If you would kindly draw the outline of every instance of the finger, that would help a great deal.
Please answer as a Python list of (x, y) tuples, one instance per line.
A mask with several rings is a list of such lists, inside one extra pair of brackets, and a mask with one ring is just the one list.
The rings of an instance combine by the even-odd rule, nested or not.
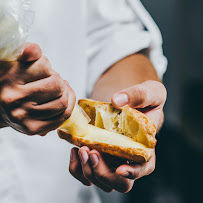
[(122, 177), (135, 180), (147, 175), (151, 174), (154, 171), (155, 167), (155, 152), (153, 156), (148, 163), (140, 164), (134, 163), (130, 165), (124, 164), (126, 165), (121, 165), (121, 166), (117, 168), (116, 173)]
[(56, 129), (57, 128), (69, 118), (71, 114), (75, 104), (75, 99), (76, 101), (75, 95), (72, 89), (64, 83), (68, 89), (69, 87), (70, 93), (68, 96), (68, 106), (65, 110), (65, 111), (58, 115), (48, 119), (44, 120), (40, 119), (41, 118), (36, 118), (29, 114), (27, 111), (30, 112), (27, 110), (28, 106), (22, 108), (26, 110), (26, 112), (22, 111), (17, 111), (13, 112), (13, 113), (19, 122), (18, 122), (21, 127), (21, 132), (22, 132), (29, 135), (36, 135), (36, 134), (40, 135), (44, 135), (48, 133), (48, 132)]
[(80, 163), (80, 160), (78, 156), (78, 149), (76, 148), (72, 148), (71, 153), (70, 160), (69, 171), (73, 177), (74, 177), (85, 185), (87, 186), (91, 186), (92, 184), (83, 174), (82, 167)]
[[(75, 105), (76, 99), (75, 94), (70, 86), (68, 86), (65, 82), (67, 89), (68, 87), (69, 92), (68, 99), (68, 106), (64, 112), (54, 117), (44, 121), (44, 124), (42, 121), (42, 125), (46, 125), (45, 126), (42, 131), (38, 134), (43, 135), (44, 135), (48, 133), (49, 131), (57, 129), (60, 126), (70, 117)], [(62, 100), (61, 99), (61, 104), (64, 105)]]
[(149, 106), (153, 107), (160, 106), (160, 104), (162, 109), (166, 99), (166, 90), (163, 84), (159, 82), (155, 81), (147, 81), (143, 83), (126, 89), (113, 95), (112, 99), (112, 103), (116, 108), (120, 108), (126, 105), (128, 105), (133, 108), (144, 108)]
[(153, 122), (157, 130), (157, 134), (159, 132), (160, 128), (163, 123), (162, 119), (164, 118), (164, 115), (162, 107), (160, 110), (160, 108), (156, 108), (156, 111), (154, 110), (146, 112), (145, 115), (147, 115)]
[(38, 60), (42, 55), (42, 51), (40, 47), (36, 44), (32, 43), (27, 43), (27, 45), (26, 45), (24, 50), (22, 54), (18, 57), (18, 61), (23, 62), (30, 62)]
[(45, 128), (43, 128), (43, 130), (38, 134), (40, 135), (44, 135), (53, 130), (55, 130), (59, 127), (70, 117), (72, 112), (71, 112), (68, 107), (63, 113), (56, 116), (45, 121), (44, 122)]
[(45, 135), (49, 132), (56, 129), (60, 126), (70, 117), (71, 113), (67, 108), (63, 113), (56, 116), (50, 119), (44, 121), (40, 120), (37, 120), (29, 118), (25, 118), (22, 123), (23, 123), (22, 129), (22, 133), (23, 132), (28, 135)]
[(125, 159), (118, 157), (108, 154), (102, 154), (103, 161), (104, 159), (106, 163), (112, 167), (112, 169), (116, 169), (117, 168), (121, 165), (129, 163), (129, 161)]
[[(30, 117), (40, 120), (44, 120), (49, 119), (58, 115), (62, 113), (68, 108), (68, 111), (72, 112), (73, 109), (75, 105), (76, 99), (76, 98), (75, 94), (70, 86), (69, 87), (68, 85), (63, 94), (60, 98), (50, 101), (50, 102), (39, 105), (32, 105), (31, 103), (27, 104), (27, 107)], [(65, 84), (66, 86), (66, 83)]]
[(31, 82), (37, 81), (38, 80), (49, 77), (53, 72), (52, 68), (51, 70), (51, 65), (48, 59), (44, 56), (42, 56), (36, 61), (32, 63), (26, 64), (19, 63), (18, 65), (18, 69), (16, 71), (20, 81), (24, 82), (22, 83), (25, 84)]
[[(45, 78), (49, 77), (54, 72), (52, 69), (48, 59), (44, 56), (41, 56), (37, 61), (28, 63), (14, 62), (1, 62), (1, 67), (0, 73), (1, 77), (0, 80), (6, 79), (9, 76), (10, 81), (14, 81), (16, 83), (20, 84), (24, 84), (35, 81)], [(11, 70), (9, 69), (12, 69), (12, 74), (5, 74), (7, 73)]]
[(44, 103), (48, 102), (57, 98), (61, 97), (65, 90), (65, 86), (66, 87), (64, 82), (61, 78), (59, 74), (56, 73), (51, 76), (47, 78), (37, 81), (29, 83), (23, 86), (25, 93), (29, 99), (38, 104), (38, 105)]
[(67, 90), (66, 90), (62, 96), (57, 99), (54, 100), (47, 103), (46, 103), (39, 105), (32, 105), (30, 102), (29, 106), (31, 106), (28, 110), (30, 117), (34, 118), (32, 119), (44, 120), (52, 118), (64, 112), (68, 106), (68, 96), (69, 94)]
[(68, 106), (67, 110), (71, 112), (72, 112), (75, 106), (76, 101), (76, 97), (75, 93), (71, 87), (70, 86), (69, 84), (65, 79), (64, 82), (69, 93), (68, 96)]
[(96, 178), (92, 170), (90, 163), (88, 154), (90, 151), (88, 147), (83, 147), (79, 150), (79, 154), (78, 152), (80, 159), (81, 163), (84, 176), (91, 182), (95, 185), (101, 189), (106, 192), (112, 192), (113, 190), (102, 183)]
[(92, 150), (89, 154), (91, 162), (92, 162), (93, 171), (96, 178), (105, 185), (106, 185), (110, 188), (112, 188), (120, 192), (125, 193), (132, 189), (133, 183), (134, 182), (130, 180), (120, 176), (119, 175), (115, 173), (115, 170), (111, 170), (113, 169), (107, 165), (100, 153), (96, 150)]

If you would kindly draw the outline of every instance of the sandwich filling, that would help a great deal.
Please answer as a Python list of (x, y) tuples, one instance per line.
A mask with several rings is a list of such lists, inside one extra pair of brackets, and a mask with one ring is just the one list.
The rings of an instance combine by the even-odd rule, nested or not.
[[(141, 148), (139, 149), (147, 148), (147, 141), (145, 137), (142, 128), (131, 118), (132, 114), (131, 116), (125, 107), (122, 111), (113, 108), (110, 104), (102, 105), (97, 103), (96, 106), (91, 106), (86, 107), (82, 104), (78, 103), (82, 106), (76, 105), (70, 118), (60, 127), (60, 129), (74, 136), (89, 140), (93, 143), (104, 143), (123, 147), (136, 148)], [(127, 113), (129, 115), (126, 117)]]

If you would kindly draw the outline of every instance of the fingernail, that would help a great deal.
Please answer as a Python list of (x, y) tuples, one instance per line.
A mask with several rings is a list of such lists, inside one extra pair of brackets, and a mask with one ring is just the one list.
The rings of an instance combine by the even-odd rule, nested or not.
[(121, 107), (126, 105), (128, 102), (128, 98), (127, 94), (123, 93), (119, 93), (121, 94), (117, 94), (115, 97), (114, 101), (116, 104), (116, 105)]
[(91, 163), (92, 161), (92, 166), (95, 167), (96, 167), (99, 161), (98, 156), (95, 154), (91, 154), (90, 157)]
[(86, 151), (81, 151), (80, 153), (79, 151), (80, 162), (81, 160), (82, 164), (86, 164), (88, 160), (88, 155)]
[(72, 149), (71, 151), (70, 160), (72, 161), (76, 160), (77, 157), (76, 154), (75, 150)]
[(121, 176), (125, 177), (129, 177), (130, 175), (130, 173), (128, 172), (126, 172), (121, 175)]

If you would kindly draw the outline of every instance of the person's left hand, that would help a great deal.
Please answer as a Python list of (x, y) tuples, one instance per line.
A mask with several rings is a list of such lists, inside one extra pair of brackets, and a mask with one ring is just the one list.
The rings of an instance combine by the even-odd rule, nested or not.
[[(69, 170), (73, 177), (77, 179), (85, 185), (89, 186), (93, 184), (97, 186), (106, 192), (111, 192), (114, 190), (124, 193), (128, 192), (133, 188), (134, 181), (153, 172), (155, 168), (155, 149), (154, 154), (150, 161), (146, 163), (140, 164), (135, 163), (124, 160), (101, 153), (96, 150), (91, 150), (85, 146), (79, 149), (75, 148), (74, 147), (71, 151)], [(133, 108), (137, 108), (143, 112), (152, 119), (158, 130), (161, 126), (163, 121), (163, 107), (165, 103), (166, 99), (166, 90), (164, 86), (160, 82), (152, 81), (147, 81), (143, 83), (132, 87), (131, 87), (113, 95), (112, 100), (112, 104), (117, 108), (121, 108), (126, 104)]]

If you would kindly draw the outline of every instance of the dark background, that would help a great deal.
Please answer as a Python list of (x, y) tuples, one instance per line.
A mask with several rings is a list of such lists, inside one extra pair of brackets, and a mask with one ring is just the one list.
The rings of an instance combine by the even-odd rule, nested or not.
[(164, 83), (168, 91), (168, 99), (165, 108), (165, 123), (161, 131), (157, 136), (158, 144), (156, 149), (157, 159), (156, 169), (154, 173), (137, 181), (136, 182), (132, 191), (126, 195), (128, 202), (149, 203), (184, 203), (203, 202), (202, 197), (202, 190), (203, 170), (201, 162), (203, 162), (203, 120), (202, 116), (203, 112), (203, 50), (203, 0), (141, 0), (152, 16), (162, 32), (164, 44), (164, 53), (169, 62), (167, 71), (164, 77)]

